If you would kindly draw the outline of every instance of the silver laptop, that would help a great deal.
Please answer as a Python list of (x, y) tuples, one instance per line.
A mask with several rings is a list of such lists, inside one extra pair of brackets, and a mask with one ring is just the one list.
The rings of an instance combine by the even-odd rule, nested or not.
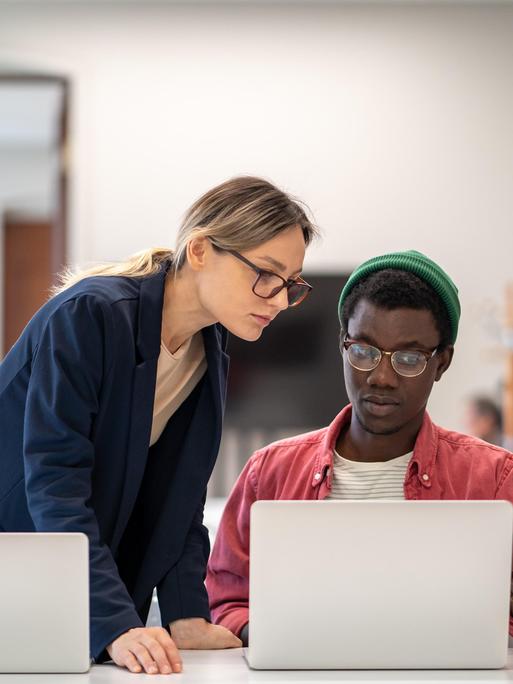
[(0, 673), (75, 673), (88, 671), (90, 665), (89, 646), (89, 577), (88, 540), (85, 535), (78, 533), (0, 533)]
[(500, 668), (506, 665), (512, 560), (513, 506), (503, 501), (378, 501), (260, 501), (251, 506), (249, 648), (245, 654), (252, 669), (431, 669)]

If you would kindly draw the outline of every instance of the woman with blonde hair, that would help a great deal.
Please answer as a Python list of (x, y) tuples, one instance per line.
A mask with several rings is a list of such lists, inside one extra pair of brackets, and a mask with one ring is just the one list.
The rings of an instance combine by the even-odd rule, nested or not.
[[(240, 640), (223, 627), (211, 625), (204, 579), (209, 550), (208, 535), (202, 523), (206, 488), (219, 448), (226, 387), (228, 357), (225, 352), (227, 331), (247, 341), (254, 341), (282, 310), (300, 303), (312, 289), (300, 276), (306, 247), (317, 231), (298, 202), (263, 179), (240, 176), (209, 190), (189, 209), (180, 228), (175, 249), (152, 249), (122, 263), (96, 267), (76, 274), (67, 272), (50, 300), (37, 312), (0, 366), (0, 438), (2, 442), (0, 493), (0, 531), (85, 532), (90, 546), (90, 585), (91, 655), (98, 663), (109, 658), (133, 672), (166, 673), (181, 671), (179, 648), (221, 648), (239, 646)], [(163, 627), (144, 627), (153, 593), (156, 586)]]

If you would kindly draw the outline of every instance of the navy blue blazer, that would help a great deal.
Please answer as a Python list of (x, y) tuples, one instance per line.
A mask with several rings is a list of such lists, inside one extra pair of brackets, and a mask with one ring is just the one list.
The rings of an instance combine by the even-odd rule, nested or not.
[[(89, 537), (90, 551), (91, 656), (99, 658), (107, 645), (128, 629), (144, 625), (152, 590), (157, 585), (163, 624), (182, 617), (210, 617), (204, 579), (209, 550), (208, 534), (202, 523), (204, 496), (219, 448), (229, 359), (225, 352), (227, 332), (220, 324), (203, 329), (207, 371), (184, 407), (171, 418), (156, 444), (149, 449), (157, 366), (160, 346), (165, 269), (146, 278), (116, 277), (91, 277), (83, 280), (48, 301), (35, 315), (0, 366), (0, 531), (82, 531)], [(152, 525), (137, 552), (140, 568), (132, 583), (122, 580), (116, 559), (150, 462), (170, 463), (160, 494), (161, 507), (153, 512)]]

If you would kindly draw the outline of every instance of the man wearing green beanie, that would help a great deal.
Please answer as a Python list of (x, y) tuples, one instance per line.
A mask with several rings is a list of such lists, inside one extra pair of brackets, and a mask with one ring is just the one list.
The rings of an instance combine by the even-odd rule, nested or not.
[[(425, 409), (434, 383), (440, 380), (451, 364), (460, 316), (460, 306), (457, 287), (440, 266), (419, 252), (409, 251), (382, 255), (365, 262), (353, 272), (342, 291), (339, 302), (340, 346), (346, 389), (350, 402), (326, 428), (274, 443), (254, 453), (243, 470), (227, 502), (208, 567), (207, 582), (213, 619), (248, 642), (249, 518), (251, 504), (258, 499), (406, 499), (429, 500), (499, 499), (513, 502), (513, 453), (475, 438), (434, 425)], [(510, 633), (513, 634), (513, 622), (510, 618)]]

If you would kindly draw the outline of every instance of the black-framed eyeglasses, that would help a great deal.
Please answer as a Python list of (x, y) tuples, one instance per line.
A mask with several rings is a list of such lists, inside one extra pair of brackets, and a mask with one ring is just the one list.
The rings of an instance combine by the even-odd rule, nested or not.
[(252, 287), (253, 293), (259, 297), (266, 299), (270, 299), (276, 296), (283, 288), (287, 288), (288, 307), (298, 306), (309, 294), (313, 287), (300, 277), (293, 279), (285, 279), (272, 271), (261, 269), (237, 251), (221, 248), (216, 245), (216, 249), (229, 253), (251, 268), (258, 275)]
[(365, 343), (350, 339), (346, 333), (341, 344), (341, 348), (345, 350), (347, 354), (348, 361), (355, 369), (368, 372), (375, 369), (381, 361), (384, 355), (390, 356), (391, 364), (397, 374), (406, 377), (416, 377), (422, 374), (426, 368), (428, 363), (438, 351), (438, 347), (429, 352), (418, 350), (406, 350), (386, 351)]

